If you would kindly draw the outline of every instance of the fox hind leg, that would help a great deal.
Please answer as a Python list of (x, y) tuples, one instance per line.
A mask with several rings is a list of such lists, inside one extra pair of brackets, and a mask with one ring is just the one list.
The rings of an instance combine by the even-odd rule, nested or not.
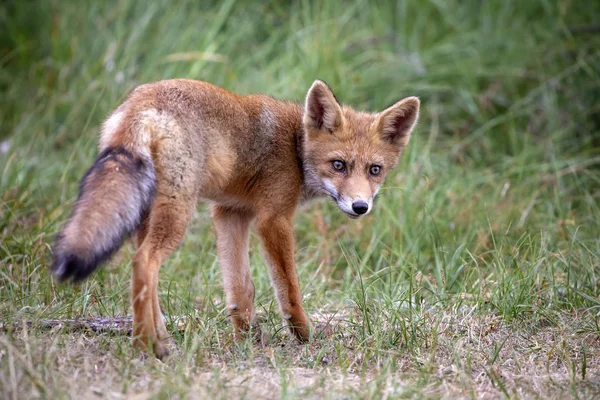
[(168, 337), (159, 304), (158, 293), (158, 273), (161, 265), (176, 249), (182, 241), (194, 211), (196, 199), (191, 198), (187, 200), (174, 200), (164, 195), (158, 195), (155, 200), (148, 219), (144, 223), (138, 232), (137, 240), (140, 245), (133, 260), (132, 288), (131, 299), (133, 307), (134, 320), (133, 325), (133, 339), (135, 345), (145, 350), (152, 349), (158, 358), (163, 358), (168, 354), (164, 341)]
[[(163, 318), (161, 310), (159, 304), (158, 295), (158, 291), (155, 289), (152, 301), (153, 315), (154, 321), (158, 321), (155, 323), (157, 330), (157, 336), (159, 340), (163, 340), (168, 338), (168, 334), (164, 325), (164, 323), (161, 323)], [(149, 219), (146, 215), (141, 225), (138, 230), (136, 236), (136, 244), (138, 249), (139, 249), (147, 236), (148, 232), (149, 224)], [(158, 274), (155, 274), (156, 282), (151, 285), (153, 287), (158, 287)]]

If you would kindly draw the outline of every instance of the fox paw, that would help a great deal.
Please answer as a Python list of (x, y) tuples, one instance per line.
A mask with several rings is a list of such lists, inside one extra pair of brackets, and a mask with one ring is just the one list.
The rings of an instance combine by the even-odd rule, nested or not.
[(300, 318), (295, 318), (290, 315), (284, 315), (284, 318), (288, 320), (290, 332), (301, 342), (308, 342), (311, 338), (311, 328), (310, 324), (308, 320), (304, 315)]

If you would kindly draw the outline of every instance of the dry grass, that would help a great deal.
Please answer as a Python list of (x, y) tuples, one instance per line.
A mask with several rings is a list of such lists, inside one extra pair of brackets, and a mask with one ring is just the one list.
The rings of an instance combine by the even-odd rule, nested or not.
[[(215, 398), (389, 398), (406, 397), (431, 398), (496, 398), (505, 396), (523, 398), (591, 398), (600, 395), (600, 341), (597, 334), (587, 332), (585, 315), (556, 315), (552, 321), (541, 317), (537, 324), (507, 324), (495, 315), (478, 315), (473, 308), (465, 306), (458, 310), (428, 310), (421, 315), (425, 345), (409, 350), (402, 348), (383, 351), (350, 335), (349, 315), (355, 311), (319, 316), (314, 320), (322, 331), (310, 345), (299, 345), (286, 334), (258, 346), (231, 343), (229, 333), (218, 333), (221, 349), (197, 348), (191, 355), (184, 345), (173, 343), (170, 359), (162, 362), (130, 350), (123, 330), (100, 332), (87, 331), (81, 326), (71, 331), (56, 327), (46, 332), (31, 327), (19, 328), (0, 338), (0, 358), (5, 366), (0, 371), (1, 393), (3, 398), (59, 397), (102, 398), (116, 399), (129, 398), (141, 399), (162, 397)], [(188, 335), (197, 329), (198, 320), (185, 327)]]

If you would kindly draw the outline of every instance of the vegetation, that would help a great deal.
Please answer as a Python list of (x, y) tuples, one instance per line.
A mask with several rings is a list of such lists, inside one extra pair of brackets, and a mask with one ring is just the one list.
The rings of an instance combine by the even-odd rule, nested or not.
[[(0, 8), (0, 274), (0, 397), (192, 397), (342, 398), (532, 397), (589, 398), (600, 395), (600, 38), (597, 31), (600, 2), (544, 1), (352, 1), (299, 2), (93, 1), (7, 1)], [(59, 285), (48, 274), (51, 240), (68, 215), (81, 176), (95, 159), (99, 124), (137, 84), (173, 77), (200, 78), (238, 93), (258, 92), (300, 101), (315, 78), (327, 80), (343, 103), (376, 111), (402, 97), (415, 94), (422, 99), (422, 118), (394, 176), (389, 176), (370, 217), (351, 221), (327, 201), (311, 204), (296, 216), (297, 262), (306, 308), (319, 332), (314, 342), (300, 346), (283, 329), (256, 238), (252, 239), (251, 260), (265, 344), (234, 344), (226, 315), (211, 220), (202, 204), (181, 248), (161, 270), (160, 296), (175, 341), (174, 353), (165, 363), (141, 356), (124, 333), (42, 327), (42, 319), (128, 316), (132, 243), (98, 273), (79, 286)]]

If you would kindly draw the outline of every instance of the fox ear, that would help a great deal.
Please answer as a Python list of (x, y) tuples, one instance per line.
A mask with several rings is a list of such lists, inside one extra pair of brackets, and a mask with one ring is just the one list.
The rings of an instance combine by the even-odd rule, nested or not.
[(379, 114), (378, 125), (383, 139), (399, 147), (405, 147), (409, 141), (411, 133), (417, 121), (419, 113), (420, 103), (418, 97), (408, 97), (396, 103), (383, 111)]
[(310, 129), (314, 129), (327, 131), (331, 133), (341, 125), (342, 121), (342, 110), (333, 93), (327, 84), (317, 79), (312, 85), (307, 94), (303, 120), (305, 128)]

